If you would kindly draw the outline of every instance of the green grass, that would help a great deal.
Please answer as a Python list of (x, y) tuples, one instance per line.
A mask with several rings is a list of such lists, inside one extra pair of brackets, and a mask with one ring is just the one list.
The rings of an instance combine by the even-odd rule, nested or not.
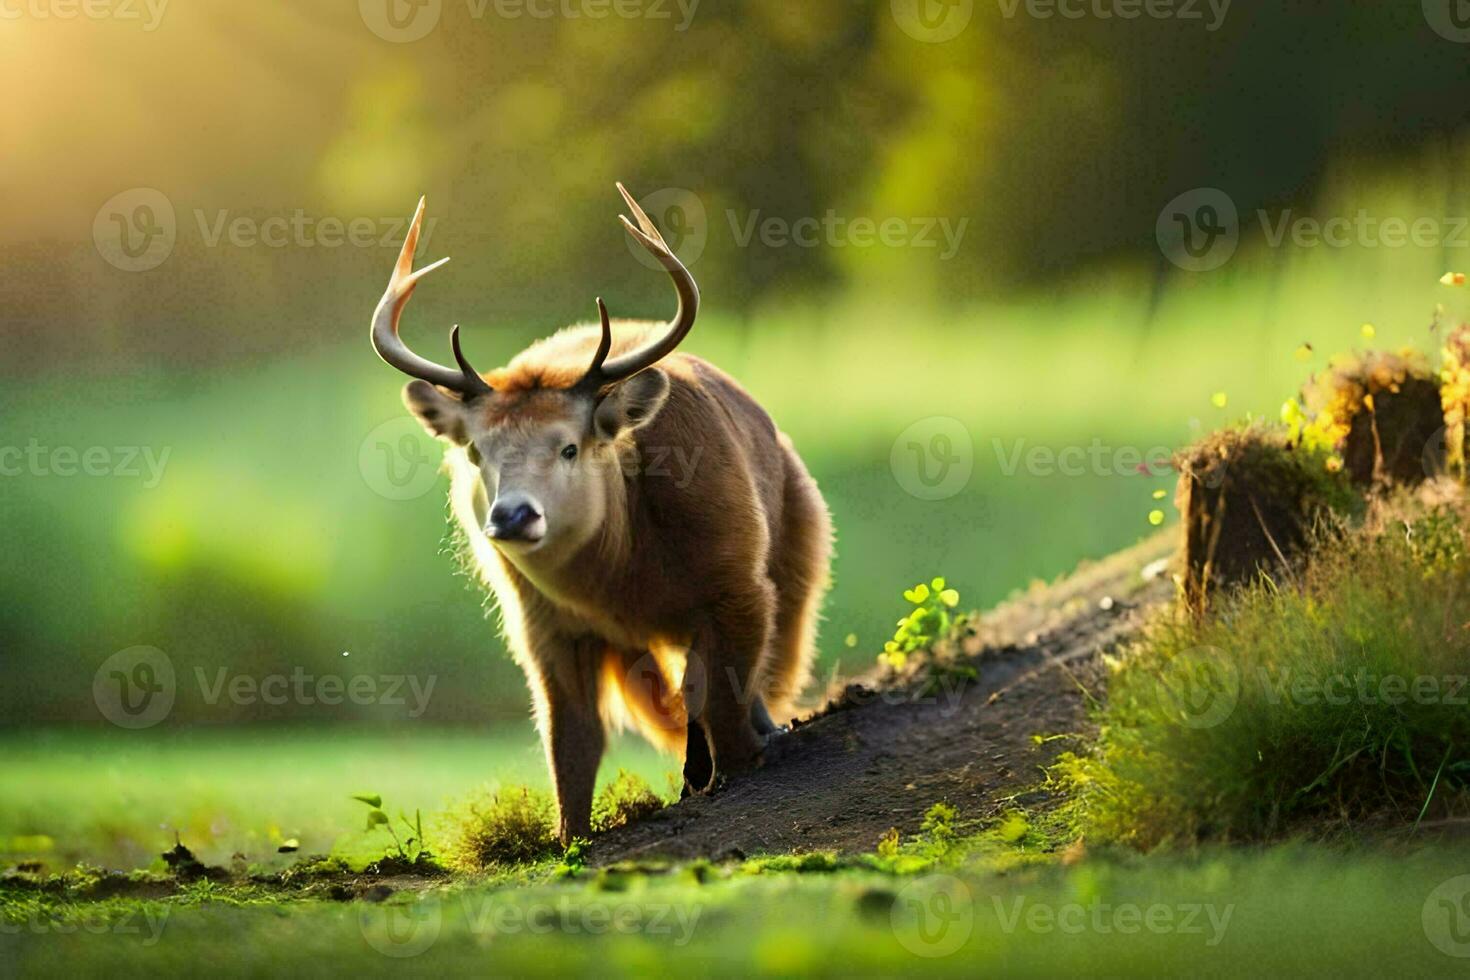
[[(81, 861), (122, 869), (157, 865), (157, 854), (173, 845), (175, 832), (206, 863), (228, 866), (235, 851), (267, 867), (284, 867), (302, 855), (342, 848), (358, 854), (389, 846), (388, 834), (364, 835), (365, 807), (350, 796), (366, 792), (381, 794), (388, 814), (439, 814), (484, 788), (549, 787), (544, 757), (531, 724), (482, 732), (408, 726), (395, 731), (352, 727), (328, 730), (294, 727), (199, 730), (163, 735), (155, 732), (95, 731), (12, 732), (0, 737), (0, 861), (40, 857), (53, 869)], [(598, 783), (607, 785), (624, 768), (662, 789), (679, 764), (631, 738), (618, 740), (605, 759)], [(299, 855), (276, 854), (282, 840), (298, 839)]]
[(1101, 733), (1095, 748), (1063, 760), (1055, 773), (1082, 830), (1091, 840), (1121, 840), (1142, 847), (1199, 839), (1261, 839), (1299, 831), (1316, 835), (1355, 828), (1406, 828), (1463, 814), (1470, 785), (1470, 566), (1463, 527), (1449, 511), (1435, 511), (1416, 519), (1387, 521), (1381, 530), (1324, 542), (1307, 569), (1288, 582), (1258, 581), (1203, 619), (1167, 619), (1118, 659), (1100, 715)]
[(1051, 863), (998, 875), (982, 860), (903, 877), (857, 869), (751, 874), (728, 868), (589, 876), (519, 887), (448, 883), (374, 904), (239, 897), (203, 887), (167, 901), (115, 900), (85, 908), (7, 895), (0, 954), (21, 975), (155, 975), (184, 970), (226, 975), (316, 975), (329, 966), (333, 973), (406, 976), (477, 974), (634, 976), (685, 970), (716, 976), (1018, 975), (1023, 976), (1254, 975), (1264, 963), (1277, 976), (1442, 975), (1458, 966), (1448, 953), (1461, 950), (1445, 900), (1458, 898), (1455, 868), (1464, 868), (1470, 853), (1458, 848), (1407, 854), (1355, 854), (1317, 848), (1287, 847), (1264, 851), (1221, 852), (1146, 861), (1094, 856), (1067, 868)]

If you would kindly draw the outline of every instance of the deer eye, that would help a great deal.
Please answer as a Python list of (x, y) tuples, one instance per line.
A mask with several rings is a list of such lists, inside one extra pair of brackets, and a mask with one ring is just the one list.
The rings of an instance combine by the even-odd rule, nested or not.
[(560, 454), (563, 459), (567, 460), (571, 460), (575, 459), (578, 453), (578, 447), (574, 444), (569, 444), (562, 449)]

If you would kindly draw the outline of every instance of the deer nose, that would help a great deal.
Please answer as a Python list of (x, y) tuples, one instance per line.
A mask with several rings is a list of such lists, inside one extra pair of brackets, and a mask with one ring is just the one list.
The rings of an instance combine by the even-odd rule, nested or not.
[(538, 510), (529, 500), (522, 498), (514, 498), (506, 500), (497, 500), (491, 509), (487, 531), (492, 538), (498, 540), (532, 540), (532, 535), (528, 533), (539, 521), (542, 516)]

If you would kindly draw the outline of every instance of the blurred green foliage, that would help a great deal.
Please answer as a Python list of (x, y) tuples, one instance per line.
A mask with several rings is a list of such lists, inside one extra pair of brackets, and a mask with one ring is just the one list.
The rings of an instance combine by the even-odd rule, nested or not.
[[(462, 321), (473, 360), (486, 368), (607, 299), (615, 315), (657, 315), (669, 308), (668, 284), (627, 252), (613, 180), (644, 196), (682, 187), (706, 212), (705, 247), (693, 265), (706, 308), (688, 345), (746, 383), (796, 441), (832, 504), (839, 540), (821, 672), (834, 668), (836, 638), (856, 633), (855, 665), (866, 666), (893, 628), (895, 589), (940, 570), (975, 605), (1135, 540), (1166, 474), (1129, 472), (1116, 452), (1077, 477), (1028, 462), (1032, 449), (1171, 447), (1227, 419), (1204, 394), (1228, 388), (1232, 409), (1272, 415), (1308, 368), (1289, 355), (1308, 339), (1324, 354), (1353, 342), (1362, 321), (1378, 323), (1384, 345), (1437, 345), (1422, 329), (1456, 247), (1271, 248), (1253, 208), (1414, 219), (1464, 214), (1463, 49), (1433, 34), (1416, 5), (1360, 5), (1335, 11), (1236, 8), (1217, 31), (1175, 20), (1039, 20), (984, 4), (954, 41), (926, 44), (904, 32), (885, 1), (700, 5), (686, 31), (676, 20), (480, 17), (447, 2), (435, 31), (404, 45), (373, 35), (356, 9), (210, 2), (170, 10), (156, 30), (20, 18), (1, 36), (0, 81), (28, 96), (0, 105), (0, 126), (24, 137), (7, 146), (0, 353), (0, 449), (41, 450), (142, 449), (165, 461), (159, 476), (60, 476), (60, 465), (0, 478), (0, 646), (8, 670), (0, 710), (5, 722), (99, 721), (92, 681), (111, 652), (146, 643), (171, 657), (180, 690), (167, 724), (255, 719), (475, 721), (524, 715), (525, 692), (467, 580), (454, 578), (440, 483), (425, 482), (439, 450), (404, 417), (396, 377), (369, 352), (365, 327), (396, 250), (395, 225), (426, 192), (431, 223), (422, 258), (455, 257), (415, 298), (404, 331), (427, 355), (445, 357), (447, 325)], [(1162, 203), (1202, 184), (1225, 189), (1244, 217), (1237, 257), (1209, 275), (1177, 273), (1153, 242)], [(223, 677), (409, 675), (438, 681), (422, 716), (403, 706), (206, 696)], [(161, 266), (134, 273), (107, 264), (91, 238), (101, 203), (131, 187), (157, 188), (172, 204), (177, 241)], [(952, 256), (913, 246), (741, 243), (751, 220), (820, 221), (967, 221)], [(969, 480), (943, 500), (915, 496), (905, 431), (953, 418), (968, 435)], [(230, 230), (300, 215), (308, 230), (276, 247)], [(368, 220), (380, 234), (362, 245), (325, 243), (321, 220)]]

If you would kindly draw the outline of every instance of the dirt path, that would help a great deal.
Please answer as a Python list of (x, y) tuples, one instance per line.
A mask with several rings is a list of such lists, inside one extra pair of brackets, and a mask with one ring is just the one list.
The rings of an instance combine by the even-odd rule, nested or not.
[(835, 702), (779, 741), (759, 771), (732, 781), (714, 795), (688, 799), (636, 824), (611, 831), (594, 842), (591, 858), (598, 864), (649, 857), (708, 858), (815, 849), (871, 851), (890, 827), (908, 835), (918, 831), (924, 812), (938, 800), (956, 805), (964, 818), (993, 816), (1040, 780), (1041, 772), (1067, 746), (1065, 739), (1039, 744), (1031, 736), (1086, 731), (1086, 691), (1096, 691), (1102, 679), (1101, 654), (1137, 630), (1147, 611), (1172, 596), (1174, 586), (1163, 566), (1173, 550), (1174, 538), (1160, 536), (1078, 572), (1057, 585), (1034, 590), (986, 615), (966, 651), (980, 678), (967, 686), (955, 681), (926, 697), (914, 686), (880, 692), (852, 684)]

